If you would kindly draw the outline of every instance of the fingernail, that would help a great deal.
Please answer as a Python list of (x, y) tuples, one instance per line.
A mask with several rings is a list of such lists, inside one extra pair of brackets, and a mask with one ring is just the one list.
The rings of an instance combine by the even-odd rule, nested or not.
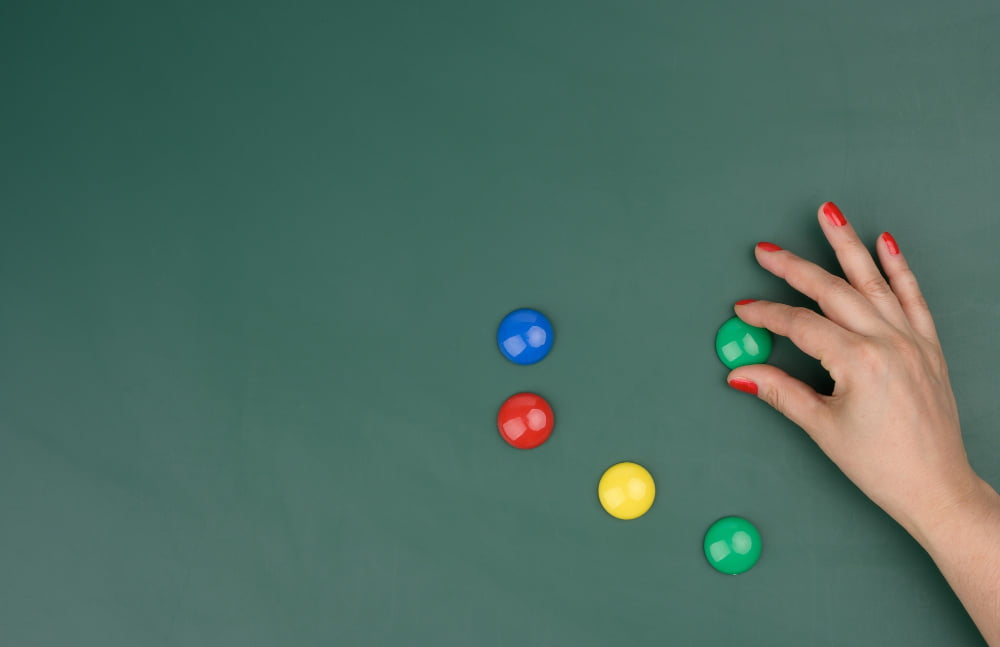
[(760, 242), (757, 244), (757, 248), (763, 251), (770, 252), (781, 251), (782, 249), (781, 247), (775, 244), (768, 242)]
[(882, 236), (888, 250), (891, 255), (898, 255), (900, 251), (897, 243), (892, 235), (888, 232), (884, 232)]
[(738, 301), (734, 304), (737, 306), (745, 305), (756, 301), (756, 299), (744, 299), (739, 301)]
[(758, 395), (758, 386), (751, 380), (744, 378), (733, 378), (728, 381), (729, 386), (737, 390), (754, 395)]
[(822, 205), (821, 210), (831, 224), (838, 227), (846, 225), (847, 222), (841, 211), (834, 202), (827, 202)]

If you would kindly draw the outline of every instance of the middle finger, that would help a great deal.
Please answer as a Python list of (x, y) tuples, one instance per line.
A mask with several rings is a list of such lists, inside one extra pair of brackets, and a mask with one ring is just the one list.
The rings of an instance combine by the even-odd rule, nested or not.
[(787, 281), (789, 285), (816, 302), (827, 317), (844, 328), (863, 335), (871, 335), (884, 330), (886, 324), (872, 304), (842, 278), (833, 275), (817, 265), (771, 243), (758, 243), (754, 253), (760, 265), (777, 276)]

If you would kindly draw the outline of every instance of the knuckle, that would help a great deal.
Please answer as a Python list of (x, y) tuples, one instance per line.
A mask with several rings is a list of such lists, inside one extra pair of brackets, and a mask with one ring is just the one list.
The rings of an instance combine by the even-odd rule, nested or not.
[(790, 307), (788, 315), (790, 328), (801, 330), (807, 328), (814, 321), (815, 313), (807, 308), (801, 307)]
[(931, 373), (947, 379), (949, 373), (944, 354), (939, 346), (922, 338), (914, 332), (908, 335), (902, 334), (894, 339), (894, 347), (905, 368), (909, 371), (916, 371), (920, 373), (926, 373), (929, 369)]
[(929, 306), (926, 300), (920, 291), (914, 286), (914, 293), (909, 297), (908, 302), (911, 307), (923, 310), (929, 310)]
[(890, 371), (892, 364), (892, 360), (890, 356), (889, 349), (885, 346), (872, 341), (861, 341), (856, 349), (856, 355), (858, 363), (867, 374), (872, 375), (884, 375)]
[(913, 272), (908, 268), (898, 271), (900, 272), (893, 279), (894, 287), (898, 286), (899, 291), (903, 292), (905, 296), (905, 300), (909, 305), (920, 308), (927, 309), (928, 306), (920, 289), (919, 284)]
[(880, 276), (865, 279), (859, 286), (861, 292), (870, 297), (881, 299), (887, 298), (892, 295), (892, 290), (886, 281)]
[(871, 255), (865, 243), (856, 237), (853, 237), (840, 244), (843, 246), (842, 250), (853, 256), (863, 256), (870, 259)]
[(755, 312), (762, 323), (765, 327), (773, 325), (779, 325), (785, 316), (786, 305), (778, 303), (767, 303), (763, 304), (759, 304)]
[(777, 411), (783, 413), (785, 410), (785, 398), (783, 394), (779, 389), (771, 387), (771, 388), (766, 389), (762, 395), (762, 399), (769, 405)]
[(896, 279), (904, 282), (908, 284), (916, 284), (916, 277), (912, 270), (908, 267), (898, 268), (895, 272)]
[(838, 277), (831, 277), (828, 281), (825, 290), (827, 297), (834, 298), (840, 298), (854, 292), (854, 288), (845, 280)]

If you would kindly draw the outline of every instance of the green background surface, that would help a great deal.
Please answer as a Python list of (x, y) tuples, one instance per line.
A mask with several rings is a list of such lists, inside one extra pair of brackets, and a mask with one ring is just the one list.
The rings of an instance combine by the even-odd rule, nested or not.
[[(831, 465), (804, 434), (760, 402), (727, 388), (712, 338), (737, 298), (760, 297), (808, 303), (754, 265), (752, 243), (768, 239), (831, 267), (833, 259), (814, 220), (819, 202), (836, 199), (868, 241), (890, 229), (920, 275), (948, 353), (972, 463), (994, 485), (1000, 483), (1000, 401), (996, 396), (1000, 146), (1000, 8), (995, 1), (621, 2), (102, 2), (4, 2), (0, 14), (0, 643), (12, 646), (305, 645), (979, 645), (982, 640), (926, 554)], [(752, 519), (766, 542), (761, 562), (745, 576), (723, 577), (706, 565), (700, 541), (710, 523), (731, 513)], [(639, 521), (617, 522), (600, 509), (595, 488), (603, 469), (623, 459), (645, 464), (657, 480), (658, 501)], [(536, 367), (518, 367), (501, 358), (493, 337), (500, 317), (518, 306), (541, 308), (557, 327), (555, 351)], [(522, 389), (546, 395), (557, 411), (551, 442), (527, 453), (505, 446), (495, 429), (496, 407)], [(823, 370), (780, 339), (772, 361), (823, 387)]]

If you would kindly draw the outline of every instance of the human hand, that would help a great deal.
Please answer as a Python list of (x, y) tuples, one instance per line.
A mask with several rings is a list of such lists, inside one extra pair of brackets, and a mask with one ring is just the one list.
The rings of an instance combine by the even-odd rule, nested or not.
[(862, 491), (918, 538), (924, 526), (987, 488), (970, 467), (961, 437), (958, 411), (932, 317), (915, 278), (891, 234), (879, 235), (876, 248), (887, 282), (869, 252), (835, 204), (828, 202), (819, 208), (819, 222), (844, 271), (846, 281), (771, 243), (759, 243), (754, 251), (760, 265), (818, 303), (822, 313), (763, 300), (735, 306), (737, 316), (747, 323), (789, 338), (799, 348), (821, 362), (836, 383), (832, 396), (824, 396), (775, 366), (753, 365), (733, 369), (727, 380), (732, 387), (756, 394), (801, 427)]

